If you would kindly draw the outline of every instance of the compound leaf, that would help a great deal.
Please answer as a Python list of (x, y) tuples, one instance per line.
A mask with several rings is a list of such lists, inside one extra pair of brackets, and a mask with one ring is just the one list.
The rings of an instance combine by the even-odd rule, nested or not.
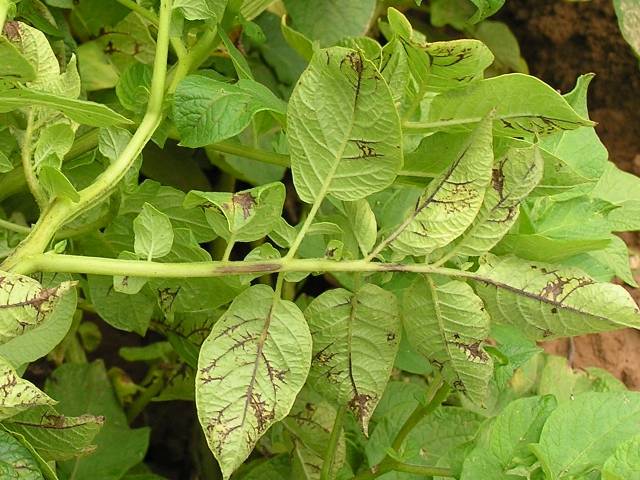
[(436, 249), (445, 246), (464, 232), (474, 220), (481, 207), (486, 189), (491, 179), (493, 162), (491, 123), (491, 117), (486, 117), (466, 142), (449, 168), (430, 183), (409, 216), (397, 231), (390, 244), (392, 249), (401, 253), (412, 255), (425, 255)]
[(488, 384), (493, 372), (491, 357), (483, 350), (481, 344), (489, 334), (489, 326), (490, 320), (481, 300), (467, 283), (455, 280), (437, 286), (431, 277), (421, 277), (405, 294), (403, 305), (403, 322), (409, 342), (437, 368), (441, 370), (443, 377), (452, 387), (466, 396), (476, 404), (482, 404), (485, 398)]
[(359, 52), (340, 47), (316, 51), (308, 68), (301, 76), (290, 98), (287, 119), (288, 137), (294, 183), (299, 196), (304, 202), (311, 203), (327, 194), (342, 200), (356, 200), (381, 190), (391, 184), (402, 164), (401, 132), (399, 119), (390, 90), (377, 68)]
[(295, 304), (279, 299), (267, 285), (254, 285), (237, 296), (225, 314), (220, 318), (203, 344), (200, 353), (196, 378), (196, 402), (198, 415), (210, 448), (219, 462), (225, 479), (248, 457), (257, 441), (270, 426), (287, 415), (306, 379), (311, 359), (311, 337), (303, 314)]
[(313, 339), (313, 357), (309, 380), (314, 388), (352, 410), (366, 433), (369, 420), (386, 387), (398, 348), (401, 328), (396, 296), (373, 284), (366, 284), (355, 293), (342, 289), (330, 290), (315, 298), (305, 311)]
[(547, 339), (613, 330), (624, 327), (639, 327), (640, 315), (635, 301), (622, 286), (606, 283), (597, 283), (579, 269), (523, 260), (516, 257), (497, 257), (487, 256), (473, 277), (474, 290), (483, 300), (492, 320), (499, 323), (512, 324), (532, 339)]

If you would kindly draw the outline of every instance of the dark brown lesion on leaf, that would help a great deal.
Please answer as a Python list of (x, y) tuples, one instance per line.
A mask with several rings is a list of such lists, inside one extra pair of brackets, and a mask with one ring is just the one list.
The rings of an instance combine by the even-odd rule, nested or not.
[(350, 410), (354, 412), (354, 413), (361, 423), (370, 415), (372, 407), (375, 403), (376, 397), (372, 395), (361, 393), (356, 393), (349, 402), (348, 406)]
[(567, 277), (560, 275), (555, 271), (547, 272), (544, 268), (540, 271), (549, 275), (553, 275), (554, 279), (549, 281), (541, 290), (539, 295), (552, 301), (561, 303), (565, 301), (569, 295), (570, 295), (580, 288), (595, 283), (592, 279), (585, 277)]
[(332, 361), (336, 354), (337, 353), (329, 351), (329, 350), (335, 342), (332, 342), (327, 345), (318, 351), (313, 357), (313, 362), (319, 365), (323, 366), (328, 364)]
[(454, 345), (463, 351), (466, 355), (469, 360), (476, 362), (486, 363), (489, 359), (488, 355), (482, 349), (480, 341), (476, 341), (472, 343), (468, 343), (457, 341), (453, 341), (448, 343), (450, 343)]
[(232, 199), (232, 203), (237, 207), (241, 208), (243, 216), (245, 220), (252, 215), (252, 211), (256, 205), (256, 202), (254, 198), (250, 193), (246, 192), (241, 192), (233, 195)]
[(258, 435), (262, 434), (269, 427), (270, 423), (275, 417), (275, 410), (269, 407), (265, 399), (263, 401), (261, 394), (253, 389), (249, 394), (247, 401), (253, 412), (257, 423), (256, 427)]
[(12, 391), (17, 385), (17, 377), (15, 373), (11, 371), (4, 371), (4, 380), (2, 384), (0, 384), (0, 390), (2, 391), (2, 395), (5, 399), (9, 397)]
[(465, 394), (467, 390), (465, 383), (460, 379), (453, 381), (452, 387), (457, 391), (461, 393)]
[(384, 154), (377, 152), (374, 146), (376, 144), (380, 141), (375, 141), (360, 139), (349, 139), (349, 141), (356, 145), (360, 153), (356, 155), (344, 156), (343, 159), (347, 160), (351, 160), (382, 157), (385, 155)]

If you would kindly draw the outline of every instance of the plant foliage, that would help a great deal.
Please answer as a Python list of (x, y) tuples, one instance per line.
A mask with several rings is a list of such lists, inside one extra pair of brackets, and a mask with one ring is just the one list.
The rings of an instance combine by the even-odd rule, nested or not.
[[(154, 431), (150, 402), (187, 401), (172, 411), (170, 423), (198, 419), (185, 441), (192, 454), (190, 479), (390, 479), (631, 479), (640, 469), (640, 397), (602, 370), (573, 371), (564, 359), (543, 354), (535, 342), (640, 325), (639, 307), (615, 277), (635, 287), (625, 245), (614, 233), (640, 229), (640, 181), (611, 164), (589, 118), (585, 99), (592, 76), (579, 77), (574, 90), (563, 95), (528, 73), (507, 25), (487, 20), (505, 0), (468, 0), (419, 2), (323, 1), (312, 9), (305, 0), (45, 0), (0, 1), (0, 353), (0, 477), (20, 479), (159, 480), (144, 461)], [(432, 26), (452, 25), (473, 38), (433, 41), (409, 21), (411, 10), (428, 11)], [(115, 360), (104, 353), (102, 336), (130, 339)], [(619, 0), (620, 21), (632, 45), (633, 8)], [(32, 365), (55, 367), (43, 379)]]

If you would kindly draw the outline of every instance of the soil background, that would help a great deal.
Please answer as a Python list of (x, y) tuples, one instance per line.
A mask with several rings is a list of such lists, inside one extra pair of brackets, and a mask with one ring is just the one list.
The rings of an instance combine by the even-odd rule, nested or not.
[[(640, 175), (640, 62), (620, 34), (611, 0), (594, 0), (578, 2), (555, 0), (508, 0), (497, 18), (509, 24), (520, 44), (523, 56), (527, 60), (531, 73), (563, 92), (570, 90), (580, 74), (591, 72), (596, 74), (589, 91), (589, 106), (592, 120), (598, 122), (597, 131), (609, 152), (611, 160), (624, 170)], [(548, 352), (569, 356), (575, 368), (595, 366), (607, 369), (633, 389), (640, 390), (640, 331), (629, 329), (615, 332), (577, 337), (573, 341), (567, 340), (549, 342), (543, 345)], [(640, 234), (622, 235), (634, 253), (640, 250)], [(636, 279), (640, 281), (640, 257), (635, 253), (631, 257), (632, 267), (637, 268)], [(636, 301), (640, 301), (640, 289), (629, 289)]]

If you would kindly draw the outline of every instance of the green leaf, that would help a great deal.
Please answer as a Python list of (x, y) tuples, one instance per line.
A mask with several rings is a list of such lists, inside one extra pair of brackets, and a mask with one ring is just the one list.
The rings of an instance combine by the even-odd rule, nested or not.
[(481, 41), (470, 39), (455, 40), (429, 43), (425, 45), (424, 50), (429, 58), (430, 68), (420, 88), (434, 92), (441, 92), (461, 87), (483, 78), (483, 72), (492, 64), (494, 57), (488, 47)]
[(505, 4), (505, 0), (469, 0), (476, 6), (477, 10), (468, 22), (472, 23), (477, 23), (494, 14)]
[(311, 9), (305, 0), (285, 0), (284, 3), (289, 16), (292, 20), (292, 26), (308, 38), (312, 40), (317, 40), (322, 47), (335, 45), (338, 41), (346, 37), (355, 37), (365, 34), (374, 18), (376, 4), (375, 0), (360, 0), (356, 2), (346, 2), (339, 0), (324, 0), (318, 3)]
[(0, 74), (0, 78), (23, 82), (35, 80), (36, 76), (36, 72), (33, 66), (29, 61), (7, 38), (0, 36), (0, 64), (4, 68)]
[[(336, 408), (317, 394), (308, 389), (303, 389), (297, 397), (289, 415), (283, 421), (289, 433), (293, 438), (294, 449), (293, 456), (293, 473), (291, 477), (302, 480), (320, 480), (320, 473), (325, 458), (330, 436), (336, 416)], [(330, 474), (334, 478), (345, 461), (346, 451), (344, 434), (341, 430), (333, 459), (333, 467)]]
[(309, 380), (311, 385), (326, 396), (349, 408), (355, 415), (366, 433), (369, 420), (384, 391), (398, 349), (401, 329), (396, 296), (372, 284), (366, 284), (354, 293), (344, 289), (329, 290), (312, 301), (305, 313), (313, 339), (313, 357)]
[(92, 442), (104, 423), (104, 417), (89, 415), (84, 415), (76, 417), (68, 417), (61, 415), (52, 407), (36, 407), (21, 413), (4, 422), (4, 427), (13, 433), (21, 434), (33, 447), (45, 461), (62, 461), (93, 453), (95, 447)]
[(636, 55), (640, 56), (640, 6), (637, 1), (631, 0), (614, 0), (613, 2), (618, 20), (619, 27), (622, 34), (634, 51)]
[(118, 158), (129, 142), (133, 135), (128, 131), (122, 128), (114, 127), (100, 128), (98, 140), (98, 151), (112, 162), (114, 162)]
[(640, 180), (636, 176), (621, 170), (612, 163), (608, 163), (601, 177), (590, 194), (592, 197), (606, 201), (619, 207), (609, 213), (607, 219), (613, 231), (621, 231), (640, 230)]
[(502, 22), (486, 20), (478, 24), (473, 31), (473, 36), (484, 43), (490, 49), (494, 56), (494, 61), (489, 70), (492, 75), (490, 76), (512, 72), (516, 72), (528, 74), (529, 72), (527, 64), (521, 53), (520, 47), (517, 39), (508, 25)]
[(561, 404), (549, 417), (542, 430), (539, 443), (532, 446), (534, 452), (539, 459), (546, 476), (551, 480), (561, 480), (575, 478), (601, 467), (608, 457), (614, 454), (618, 445), (638, 435), (640, 428), (640, 392), (616, 392), (614, 393), (587, 393), (577, 396), (574, 401)]
[[(139, 293), (147, 282), (149, 278), (143, 277), (138, 277), (113, 275), (113, 287), (116, 292), (128, 294), (135, 294)], [(118, 256), (119, 259), (134, 260), (139, 259), (138, 255), (132, 252), (123, 251)]]
[[(69, 330), (76, 309), (77, 295), (76, 289), (72, 288), (60, 298), (53, 309), (47, 316), (46, 320), (32, 329), (27, 330), (0, 345), (0, 356), (17, 368), (22, 365), (36, 361), (50, 352), (63, 340)], [(62, 282), (67, 282), (71, 281), (71, 275), (46, 273), (42, 274), (41, 283), (45, 289), (54, 288)]]
[(38, 281), (26, 276), (0, 271), (0, 344), (6, 343), (13, 338), (33, 329), (49, 319), (60, 301), (66, 293), (73, 289), (75, 282), (63, 282), (58, 285), (45, 289)]
[(0, 429), (0, 475), (4, 478), (14, 480), (43, 480), (44, 478), (40, 469), (37, 461), (32, 455), (28, 448), (23, 445), (20, 441), (5, 431)]
[(0, 420), (5, 420), (21, 412), (40, 405), (52, 405), (57, 402), (40, 390), (30, 382), (19, 377), (17, 373), (9, 363), (5, 359), (0, 357), (0, 384), (4, 386), (0, 391)]
[(190, 75), (179, 84), (174, 97), (172, 114), (183, 145), (190, 147), (198, 147), (228, 139), (240, 133), (248, 126), (255, 114), (262, 111), (270, 111), (284, 116), (286, 105), (265, 86), (252, 80), (242, 79), (234, 84), (230, 84), (199, 75)]
[[(229, 55), (237, 74), (239, 80), (248, 80), (253, 81), (254, 79), (251, 69), (245, 56), (241, 53), (224, 29), (218, 30), (218, 34)], [(261, 85), (257, 84), (259, 89), (265, 88)]]
[(115, 328), (126, 331), (132, 331), (144, 336), (149, 325), (156, 302), (154, 298), (144, 291), (135, 295), (120, 293), (114, 290), (112, 278), (106, 276), (88, 275), (88, 292), (94, 307), (101, 318)]
[(281, 216), (285, 195), (285, 188), (282, 183), (277, 182), (234, 193), (218, 192), (203, 192), (193, 191), (188, 193), (184, 202), (184, 208), (203, 207), (208, 220), (215, 232), (226, 240), (249, 242), (260, 239), (271, 232)]
[(358, 200), (383, 189), (392, 183), (402, 163), (401, 133), (399, 121), (390, 90), (375, 66), (358, 52), (340, 47), (335, 47), (316, 52), (309, 66), (302, 75), (290, 99), (287, 120), (288, 137), (294, 183), (300, 198), (307, 203), (312, 203), (328, 194), (342, 200)]
[(227, 0), (176, 0), (173, 4), (173, 8), (178, 9), (187, 20), (213, 20), (220, 24), (227, 4)]
[[(604, 248), (609, 245), (611, 237), (608, 215), (612, 208), (612, 204), (599, 200), (594, 200), (584, 196), (564, 201), (557, 201), (552, 197), (542, 198), (528, 208), (525, 217), (521, 215), (519, 224), (496, 245), (494, 252), (500, 254), (514, 254), (520, 257), (538, 261), (556, 262), (581, 253)], [(585, 222), (584, 218), (589, 218), (589, 222)]]
[(485, 193), (484, 200), (477, 217), (470, 227), (452, 244), (451, 249), (459, 255), (477, 256), (488, 251), (495, 246), (509, 230), (517, 220), (520, 209), (520, 204), (535, 187), (541, 178), (543, 170), (543, 161), (537, 148), (533, 147), (523, 149), (511, 149), (501, 158), (497, 160), (493, 167), (491, 182)]
[(369, 204), (365, 199), (349, 202), (344, 202), (345, 215), (352, 229), (358, 243), (362, 255), (365, 256), (373, 249), (376, 241), (377, 231), (376, 218)]
[(33, 90), (18, 89), (0, 91), (0, 114), (29, 106), (40, 106), (60, 111), (76, 122), (97, 127), (131, 123), (128, 119), (102, 104), (89, 101), (79, 100)]
[(602, 469), (602, 480), (625, 480), (634, 478), (640, 470), (640, 435), (638, 435), (618, 445), (613, 455), (606, 460)]
[(38, 133), (38, 137), (33, 155), (34, 164), (37, 170), (41, 165), (48, 165), (59, 169), (62, 163), (63, 158), (72, 147), (75, 135), (74, 131), (68, 123), (56, 123), (52, 125), (43, 127)]
[(200, 422), (204, 430), (209, 446), (220, 465), (225, 479), (248, 457), (257, 441), (270, 426), (287, 415), (306, 379), (311, 359), (311, 337), (303, 315), (295, 304), (278, 299), (270, 287), (256, 284), (237, 296), (227, 311), (215, 325), (202, 347), (200, 354), (196, 379), (196, 403)]
[(288, 45), (304, 59), (308, 62), (313, 58), (313, 42), (303, 34), (292, 28), (287, 23), (287, 16), (283, 14), (280, 25), (282, 35)]
[(461, 476), (461, 480), (474, 480), (478, 478), (485, 480), (502, 480), (511, 476), (504, 473), (518, 465), (530, 465), (533, 461), (532, 454), (529, 449), (529, 444), (538, 441), (544, 424), (557, 405), (555, 398), (549, 395), (542, 397), (533, 397), (518, 399), (512, 402), (496, 417), (483, 438), (469, 454), (465, 459)]
[(468, 130), (481, 121), (488, 111), (496, 109), (494, 117), (494, 134), (501, 136), (514, 137), (551, 134), (563, 130), (571, 130), (584, 126), (593, 126), (593, 122), (578, 115), (561, 95), (537, 78), (517, 73), (513, 73), (475, 82), (465, 88), (450, 90), (435, 97), (431, 103), (424, 122), (406, 124), (406, 130), (412, 132), (427, 132), (443, 129), (454, 131)]
[(478, 126), (459, 151), (456, 158), (449, 168), (431, 182), (408, 217), (392, 237), (391, 248), (397, 252), (413, 255), (425, 255), (438, 248), (445, 246), (462, 234), (473, 222), (481, 208), (485, 192), (492, 177), (493, 158), (491, 124), (491, 117), (485, 117), (484, 121)]
[(97, 446), (96, 450), (90, 455), (59, 463), (58, 467), (62, 478), (90, 478), (94, 480), (120, 480), (129, 469), (142, 461), (148, 446), (149, 428), (130, 429), (125, 416), (111, 386), (104, 365), (100, 360), (92, 363), (67, 363), (57, 368), (47, 380), (45, 389), (47, 393), (58, 400), (57, 411), (66, 416), (75, 417), (86, 415), (104, 417), (105, 422), (93, 441)]
[(127, 68), (119, 78), (115, 88), (118, 99), (123, 107), (132, 112), (137, 113), (142, 113), (146, 107), (149, 98), (152, 78), (152, 67), (141, 63), (134, 63)]
[(421, 276), (405, 294), (403, 302), (403, 323), (411, 345), (441, 371), (444, 379), (455, 389), (477, 404), (482, 405), (486, 397), (488, 384), (493, 372), (492, 358), (483, 350), (482, 344), (489, 334), (489, 317), (485, 311), (481, 300), (466, 283), (455, 280), (437, 286), (431, 278)]
[(66, 176), (58, 169), (49, 165), (45, 165), (40, 168), (38, 178), (42, 186), (48, 193), (52, 199), (58, 197), (67, 198), (73, 202), (77, 202), (80, 200), (80, 196), (76, 189)]
[(174, 238), (173, 228), (169, 217), (148, 203), (144, 203), (141, 213), (133, 220), (133, 228), (135, 236), (134, 248), (137, 255), (150, 261), (155, 258), (159, 258), (168, 254), (171, 250)]
[(485, 304), (486, 308), (494, 322), (514, 325), (532, 339), (545, 339), (599, 332), (640, 325), (640, 315), (635, 302), (622, 286), (605, 283), (597, 283), (578, 269), (522, 260), (516, 257), (500, 257), (487, 256), (477, 272), (472, 276), (474, 288)]

